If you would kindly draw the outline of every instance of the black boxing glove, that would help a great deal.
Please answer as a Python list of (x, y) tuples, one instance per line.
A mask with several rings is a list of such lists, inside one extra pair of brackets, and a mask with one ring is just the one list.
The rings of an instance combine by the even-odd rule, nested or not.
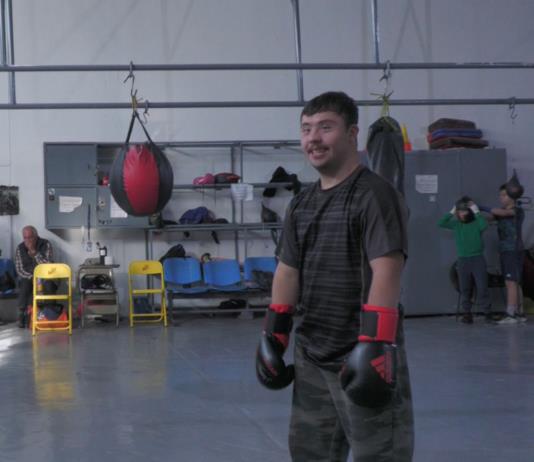
[(261, 335), (256, 356), (256, 372), (259, 382), (267, 388), (275, 390), (285, 388), (293, 381), (294, 375), (294, 365), (286, 366), (283, 359), (283, 355), (289, 343), (289, 337), (292, 327), (293, 305), (271, 304), (267, 312), (265, 322), (264, 329)]
[(358, 405), (373, 408), (381, 407), (387, 405), (392, 399), (396, 383), (396, 348), (394, 344), (396, 336), (398, 321), (398, 309), (364, 305), (361, 314), (361, 324), (358, 342), (348, 357), (340, 373), (341, 386), (351, 400)]

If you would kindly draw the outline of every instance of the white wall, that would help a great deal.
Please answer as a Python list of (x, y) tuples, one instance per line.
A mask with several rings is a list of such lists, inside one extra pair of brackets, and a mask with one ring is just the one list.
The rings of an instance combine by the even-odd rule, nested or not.
[[(151, 0), (78, 1), (56, 0), (18, 0), (14, 2), (15, 64), (79, 64), (136, 63), (194, 63), (293, 62), (295, 54), (290, 0)], [(534, 2), (523, 0), (500, 1), (496, 0), (381, 0), (379, 4), (381, 59), (395, 62), (534, 61)], [(26, 111), (0, 111), (0, 183), (20, 186), (21, 215), (1, 220), (0, 248), (9, 255), (20, 238), (21, 226), (31, 222), (52, 240), (59, 257), (76, 267), (87, 255), (81, 247), (81, 231), (53, 234), (44, 230), (43, 165), (43, 141), (122, 141), (130, 118), (127, 110), (82, 110)], [(297, 96), (295, 72), (137, 72), (135, 81), (139, 96), (154, 101), (294, 100)], [(151, 110), (148, 128), (157, 141), (244, 139), (295, 139), (298, 135), (298, 109), (209, 109)], [(303, 62), (374, 62), (370, 0), (301, 0)], [(406, 125), (415, 148), (426, 148), (426, 125), (440, 117), (468, 118), (476, 122), (492, 145), (507, 148), (510, 168), (518, 168), (529, 193), (534, 195), (533, 166), (529, 156), (534, 137), (530, 124), (534, 114), (532, 106), (517, 107), (518, 117), (513, 124), (506, 106), (472, 106), (416, 107), (393, 107), (390, 114)], [(441, 98), (532, 97), (532, 71), (500, 70), (466, 70), (458, 71), (393, 71), (393, 98)], [(129, 101), (129, 84), (123, 84), (126, 73), (17, 74), (17, 96), (19, 102)], [(381, 72), (309, 71), (305, 73), (305, 95), (307, 99), (325, 90), (342, 89), (357, 99), (371, 99), (371, 92), (382, 92)], [(124, 270), (128, 260), (144, 257), (143, 233), (130, 233), (126, 240), (114, 233), (103, 233), (93, 238), (105, 241)], [(272, 167), (263, 156), (248, 156), (257, 175), (252, 180), (268, 180), (273, 169), (284, 160), (274, 157)], [(359, 146), (365, 145), (366, 127), (379, 116), (379, 108), (361, 108)], [(197, 163), (180, 162), (180, 176), (192, 177), (202, 173)], [(287, 168), (310, 178), (303, 159), (295, 155)], [(7, 101), (7, 79), (0, 75), (0, 101)], [(526, 234), (528, 243), (533, 245), (534, 225), (529, 213)], [(161, 250), (170, 244), (169, 238), (161, 238)], [(261, 253), (265, 243), (251, 250)]]

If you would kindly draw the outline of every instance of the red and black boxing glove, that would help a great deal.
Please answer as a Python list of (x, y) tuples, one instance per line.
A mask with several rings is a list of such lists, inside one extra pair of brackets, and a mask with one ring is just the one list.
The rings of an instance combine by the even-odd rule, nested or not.
[(358, 405), (373, 408), (382, 407), (389, 403), (392, 399), (396, 383), (396, 350), (395, 341), (399, 316), (397, 308), (390, 308), (364, 305), (361, 314), (360, 334), (358, 338), (358, 342), (353, 350), (349, 355), (346, 362), (341, 371), (340, 376), (342, 387), (350, 399)]
[(283, 355), (288, 345), (293, 322), (292, 320), (294, 309), (292, 305), (276, 304), (271, 304), (266, 315), (264, 329), (261, 336), (256, 355), (256, 372), (259, 382), (266, 387), (270, 389), (281, 389), (286, 387), (293, 381), (294, 375), (294, 365), (286, 366), (283, 359)]

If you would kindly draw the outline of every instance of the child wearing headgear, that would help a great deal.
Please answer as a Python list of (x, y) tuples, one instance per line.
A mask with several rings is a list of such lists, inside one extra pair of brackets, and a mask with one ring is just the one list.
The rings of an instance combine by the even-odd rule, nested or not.
[(454, 230), (458, 258), (457, 263), (457, 272), (463, 312), (462, 323), (473, 324), (472, 305), (473, 280), (476, 286), (477, 304), (483, 307), (487, 321), (491, 321), (490, 309), (491, 303), (488, 286), (486, 262), (483, 254), (484, 248), (482, 233), (488, 228), (488, 222), (481, 214), (476, 204), (469, 197), (465, 196), (458, 200), (452, 210), (441, 218), (438, 223), (439, 227)]

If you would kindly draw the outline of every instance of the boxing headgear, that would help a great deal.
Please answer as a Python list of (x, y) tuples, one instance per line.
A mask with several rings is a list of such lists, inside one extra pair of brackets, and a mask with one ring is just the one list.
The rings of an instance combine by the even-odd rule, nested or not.
[(469, 207), (469, 203), (472, 199), (467, 196), (463, 196), (457, 201), (455, 205), (458, 212), (463, 211), (463, 212), (467, 212), (467, 215), (462, 220), (463, 222), (468, 223), (472, 222), (475, 218), (475, 216), (473, 212)]

